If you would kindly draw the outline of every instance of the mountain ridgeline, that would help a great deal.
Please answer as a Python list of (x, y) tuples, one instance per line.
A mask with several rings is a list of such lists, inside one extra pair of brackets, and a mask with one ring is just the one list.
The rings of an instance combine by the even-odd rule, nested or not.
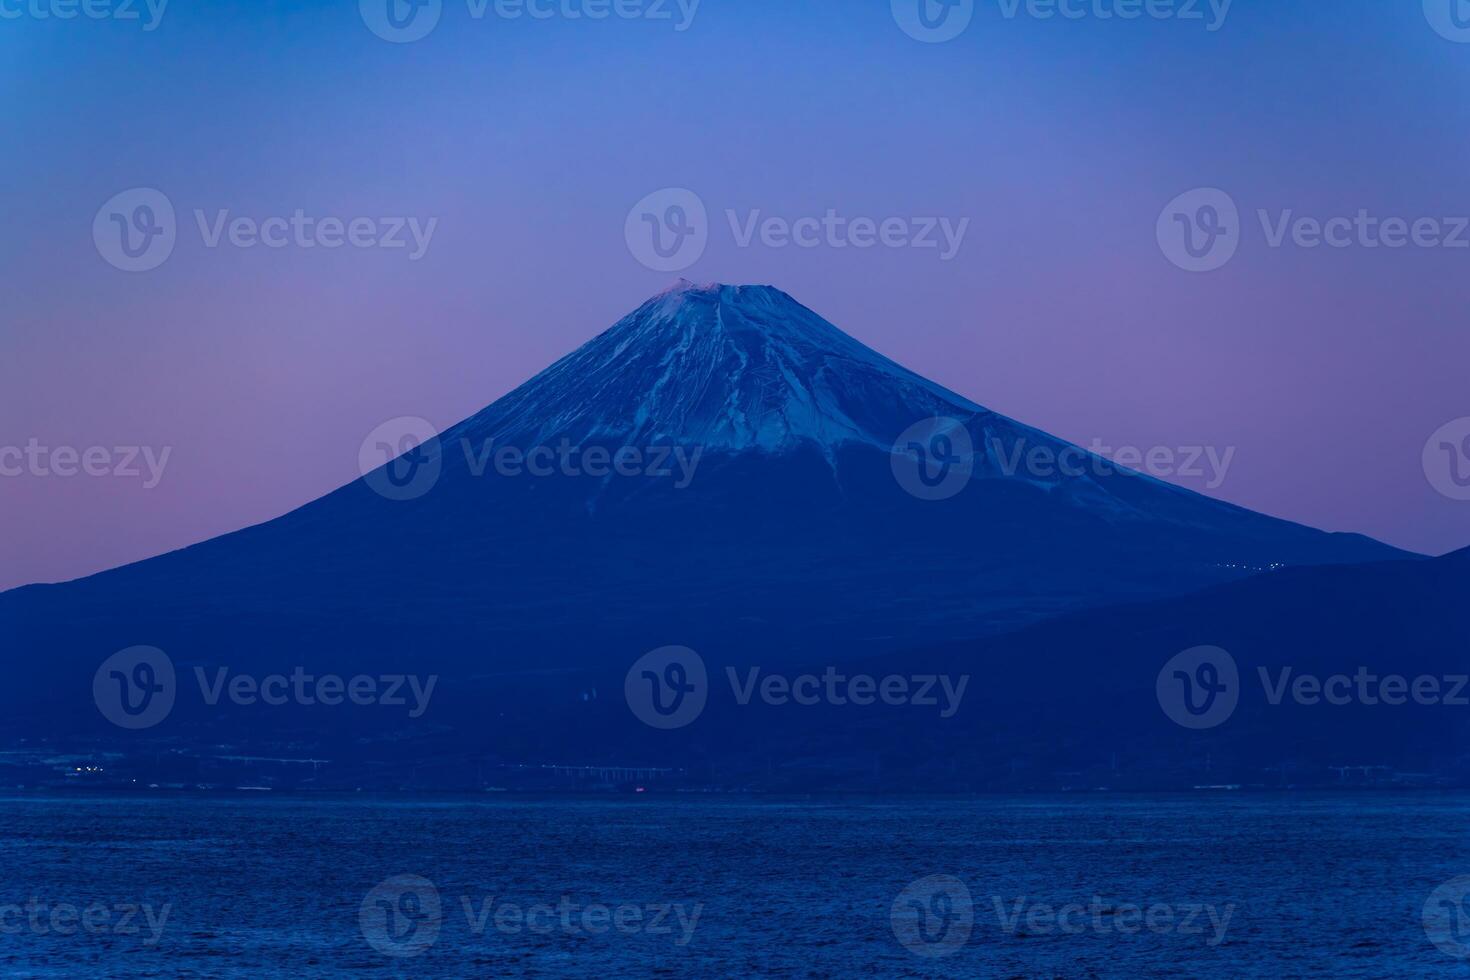
[[(629, 664), (651, 648), (677, 643), (698, 649), (710, 664), (839, 664), (1005, 634), (1050, 619), (1119, 603), (1160, 600), (1255, 576), (1267, 569), (1413, 558), (1362, 536), (1328, 533), (1261, 515), (1116, 467), (930, 382), (866, 347), (774, 287), (678, 283), (489, 407), (418, 446), (394, 438), (365, 477), (273, 521), (75, 582), (17, 589), (0, 596), (0, 624), (28, 695), (0, 694), (9, 726), (59, 735), (109, 730), (87, 698), (36, 698), (34, 691), (87, 692), (101, 660), (134, 643), (160, 647), (185, 668), (438, 674), (437, 710), (422, 721), (452, 728), (482, 711), (485, 697), (531, 678), (577, 677)], [(1017, 465), (1036, 454), (1088, 464), (1071, 470)]]

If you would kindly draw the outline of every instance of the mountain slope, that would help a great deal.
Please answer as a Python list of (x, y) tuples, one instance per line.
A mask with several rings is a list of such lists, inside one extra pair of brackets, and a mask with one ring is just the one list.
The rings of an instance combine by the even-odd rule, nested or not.
[[(909, 705), (855, 712), (849, 707), (739, 706), (717, 682), (706, 711), (675, 740), (618, 719), (612, 707), (574, 723), (574, 708), (559, 727), (570, 738), (598, 729), (600, 758), (635, 757), (727, 782), (776, 789), (919, 789), (951, 792), (1080, 789), (1177, 789), (1224, 784), (1254, 787), (1470, 785), (1470, 665), (1470, 622), (1460, 613), (1470, 584), (1469, 549), (1429, 561), (1299, 568), (1170, 599), (1073, 614), (996, 638), (910, 650), (848, 668), (874, 676), (930, 674), (971, 677), (960, 709), (947, 719)], [(1156, 685), (1164, 666), (1184, 650), (1206, 645), (1226, 651), (1237, 674), (1238, 705), (1202, 731), (1180, 727), (1164, 711)]]
[(982, 414), (985, 410), (876, 354), (779, 291), (764, 286), (698, 286), (684, 280), (449, 434), (529, 445), (566, 437), (577, 443), (612, 438), (634, 446), (673, 442), (704, 447), (707, 451), (790, 450), (803, 443), (828, 448), (855, 442), (887, 451), (897, 430), (889, 431), (898, 419), (906, 426), (928, 415)]
[[(1328, 534), (1249, 512), (1139, 475), (1090, 466), (1078, 475), (1013, 470), (1006, 461), (1038, 448), (1055, 457), (1075, 447), (981, 407), (893, 364), (773, 288), (679, 285), (431, 444), (275, 521), (77, 582), (0, 594), (0, 632), (11, 641), (7, 656), (35, 691), (85, 692), (98, 662), (111, 651), (142, 642), (161, 647), (184, 663), (231, 664), (236, 669), (383, 670), (442, 674), (448, 687), (465, 679), (629, 661), (653, 646), (681, 642), (733, 663), (756, 649), (767, 662), (838, 661), (1010, 629), (1079, 608), (1188, 592), (1274, 567), (1409, 557), (1363, 537)], [(936, 416), (951, 419), (940, 443), (921, 436), (919, 447), (971, 444), (953, 463), (965, 477), (952, 497), (924, 500), (895, 476), (918, 464), (899, 437)], [(554, 463), (542, 474), (486, 462), (510, 447), (526, 458), (539, 445), (551, 460), (565, 446), (580, 454), (576, 473)], [(393, 473), (407, 480), (425, 458), (438, 477), (420, 491), (393, 500)], [(10, 710), (61, 724), (66, 711), (12, 691)], [(698, 465), (665, 475), (647, 473), (653, 450), (677, 450)], [(629, 447), (643, 452), (643, 471), (619, 476), (605, 461)], [(605, 453), (601, 475), (588, 475), (593, 450)], [(73, 718), (100, 721), (84, 701)]]

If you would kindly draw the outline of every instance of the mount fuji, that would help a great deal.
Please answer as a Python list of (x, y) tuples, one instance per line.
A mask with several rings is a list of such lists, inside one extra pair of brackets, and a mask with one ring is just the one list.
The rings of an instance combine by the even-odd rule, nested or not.
[(864, 445), (887, 452), (899, 430), (928, 416), (985, 414), (983, 409), (875, 353), (775, 288), (760, 286), (699, 286), (682, 279), (628, 317), (461, 426), (456, 435), (491, 436), (510, 442), (549, 442), (565, 436), (578, 443), (608, 439), (629, 445), (680, 444), (698, 446), (707, 452), (780, 454), (810, 448), (830, 457), (845, 446)]
[[(1002, 632), (1086, 608), (1183, 594), (1282, 567), (1412, 558), (1363, 536), (1326, 533), (1259, 514), (1104, 464), (1075, 473), (1017, 471), (1013, 461), (1033, 451), (1099, 463), (1079, 449), (946, 390), (866, 347), (777, 289), (766, 286), (697, 285), (681, 281), (486, 409), (343, 488), (273, 521), (76, 582), (20, 588), (0, 595), (0, 628), (20, 677), (0, 695), (8, 722), (58, 730), (106, 726), (86, 698), (59, 703), (23, 691), (90, 691), (92, 673), (109, 653), (138, 643), (161, 647), (182, 666), (228, 664), (237, 670), (410, 671), (442, 674), (441, 697), (472, 714), (484, 689), (510, 677), (628, 663), (656, 645), (687, 644), (711, 661), (834, 662)], [(942, 448), (962, 475), (958, 490), (938, 500), (923, 478)], [(423, 461), (432, 463), (433, 484), (420, 492), (397, 493)], [(684, 460), (683, 480), (659, 475), (651, 460)]]

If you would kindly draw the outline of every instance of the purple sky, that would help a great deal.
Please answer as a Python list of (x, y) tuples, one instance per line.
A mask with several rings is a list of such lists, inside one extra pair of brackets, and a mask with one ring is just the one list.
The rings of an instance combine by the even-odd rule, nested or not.
[[(170, 5), (155, 31), (114, 21), (0, 20), (0, 83), (6, 92), (0, 217), (0, 447), (171, 447), (163, 478), (0, 475), (0, 588), (76, 577), (271, 518), (355, 478), (360, 442), (382, 420), (416, 414), (444, 427), (476, 411), (607, 326), (679, 275), (642, 266), (623, 239), (629, 208), (659, 188), (689, 187), (709, 209), (709, 248), (684, 274), (695, 280), (774, 283), (878, 351), (989, 407), (1083, 445), (1235, 449), (1223, 484), (1183, 475), (1175, 481), (1265, 512), (1434, 554), (1470, 544), (1470, 505), (1435, 491), (1420, 456), (1432, 432), (1470, 413), (1469, 248), (1271, 247), (1255, 213), (1443, 220), (1470, 213), (1470, 47), (1439, 36), (1416, 3), (1277, 4), (1237, 0), (1220, 30), (1175, 19), (1044, 21), (982, 0), (969, 29), (946, 44), (922, 44), (897, 27), (886, 0), (703, 0), (686, 31), (671, 21), (472, 18), (463, 0), (445, 0), (440, 24), (422, 41), (393, 45), (369, 32), (354, 2)], [(273, 216), (438, 218), (422, 259), (405, 249), (206, 246), (193, 212), (263, 219)], [(945, 262), (936, 249), (739, 246), (725, 211), (738, 216), (970, 219), (959, 253)], [(93, 220), (106, 200), (137, 186), (163, 191), (179, 215), (176, 247), (156, 270), (127, 274), (107, 264), (93, 241)], [(1216, 272), (1184, 272), (1161, 251), (1155, 227), (1166, 202), (1200, 186), (1224, 189), (1241, 210), (1239, 252)]]

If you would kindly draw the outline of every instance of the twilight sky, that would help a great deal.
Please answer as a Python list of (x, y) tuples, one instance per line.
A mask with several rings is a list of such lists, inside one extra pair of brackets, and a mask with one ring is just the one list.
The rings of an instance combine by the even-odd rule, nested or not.
[[(1470, 214), (1470, 51), (1428, 2), (1236, 0), (1216, 31), (1208, 0), (1201, 20), (1102, 17), (1130, 0), (1069, 0), (1081, 19), (1040, 18), (1006, 0), (976, 0), (973, 22), (952, 41), (924, 44), (901, 29), (888, 0), (701, 0), (689, 23), (676, 0), (617, 0), (624, 11), (661, 7), (670, 17), (571, 19), (600, 0), (535, 0), (550, 18), (473, 16), (468, 0), (443, 0), (439, 21), (422, 40), (390, 44), (371, 0), (172, 0), (152, 31), (144, 0), (138, 20), (42, 17), (68, 0), (0, 0), (0, 160), (0, 474), (6, 447), (107, 447), (99, 470), (125, 462), (111, 447), (170, 450), (161, 480), (124, 476), (0, 475), (0, 588), (77, 577), (271, 518), (355, 478), (361, 440), (383, 420), (411, 414), (445, 427), (481, 408), (616, 320), (681, 273), (646, 268), (624, 237), (630, 208), (654, 191), (686, 187), (708, 210), (708, 248), (683, 274), (698, 281), (774, 283), (880, 352), (982, 404), (1085, 446), (1234, 450), (1225, 476), (1174, 474), (1173, 481), (1267, 513), (1435, 554), (1470, 544), (1470, 504), (1436, 491), (1422, 454), (1433, 432), (1470, 414), (1470, 247), (1386, 246), (1358, 221), (1341, 248), (1269, 241), (1282, 217), (1435, 220), (1419, 239), (1462, 237), (1453, 218)], [(774, 244), (758, 233), (743, 247), (729, 220), (822, 218), (830, 209), (843, 219), (969, 219), (958, 249)], [(1165, 204), (1194, 188), (1219, 188), (1239, 208), (1236, 254), (1214, 272), (1185, 272), (1160, 247)], [(108, 199), (136, 187), (161, 191), (178, 214), (174, 251), (151, 272), (121, 272), (101, 253), (113, 211), (135, 218), (135, 197), (97, 217)], [(405, 248), (301, 247), (286, 227), (298, 209), (307, 218), (367, 218), (436, 223), (421, 256), (408, 230)], [(276, 223), (284, 248), (233, 245), (219, 214)]]

